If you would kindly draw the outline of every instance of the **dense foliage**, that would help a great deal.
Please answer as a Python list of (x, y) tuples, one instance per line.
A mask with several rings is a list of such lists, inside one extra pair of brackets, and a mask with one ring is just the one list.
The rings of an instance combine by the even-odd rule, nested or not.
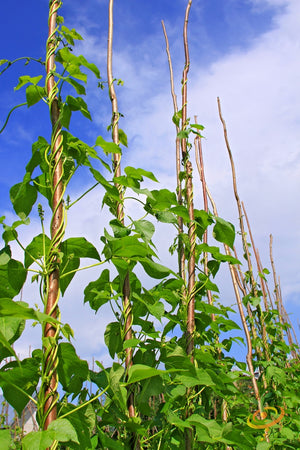
[[(78, 111), (88, 120), (91, 116), (84, 98), (88, 73), (103, 89), (106, 85), (97, 67), (72, 51), (75, 41), (82, 39), (77, 32), (64, 26), (63, 18), (55, 14), (62, 4), (56, 0), (50, 2), (49, 23), (55, 18), (55, 29), (47, 41), (46, 73), (36, 77), (20, 76), (16, 89), (25, 89), (26, 103), (29, 108), (44, 100), (50, 112), (51, 142), (41, 136), (33, 143), (23, 180), (11, 187), (10, 196), (17, 219), (11, 225), (1, 216), (4, 245), (0, 253), (0, 385), (5, 399), (21, 417), (29, 401), (36, 405), (39, 430), (23, 435), (22, 430), (14, 434), (2, 416), (0, 435), (0, 448), (44, 449), (48, 448), (101, 449), (175, 449), (179, 448), (238, 449), (299, 448), (299, 368), (298, 349), (292, 341), (289, 327), (282, 310), (276, 285), (274, 306), (265, 292), (268, 270), (260, 268), (256, 280), (249, 253), (245, 252), (246, 272), (234, 252), (236, 233), (233, 225), (210, 211), (194, 208), (192, 195), (191, 136), (201, 139), (203, 127), (185, 118), (185, 105), (172, 117), (177, 130), (177, 141), (182, 147), (182, 164), (178, 175), (182, 195), (164, 188), (150, 189), (146, 181), (157, 182), (156, 175), (142, 167), (125, 167), (121, 173), (122, 148), (128, 146), (125, 132), (118, 128), (120, 115), (114, 105), (111, 124), (112, 142), (99, 136), (94, 143), (84, 143), (70, 132), (72, 113)], [(88, 283), (84, 291), (84, 301), (99, 315), (104, 304), (110, 303), (116, 319), (101, 330), (113, 365), (106, 367), (96, 360), (97, 369), (90, 370), (87, 362), (79, 358), (73, 343), (73, 332), (68, 324), (62, 322), (59, 310), (59, 292), (67, 298), (69, 286), (85, 258), (95, 260), (89, 267), (99, 266), (99, 277)], [(81, 236), (64, 239), (67, 212), (77, 201), (88, 202), (88, 192), (82, 192), (77, 200), (71, 202), (70, 180), (79, 176), (81, 168), (89, 171), (91, 189), (100, 185), (104, 193), (101, 204), (111, 213), (110, 228), (98, 231), (102, 248)], [(242, 294), (244, 325), (249, 332), (247, 364), (229, 355), (233, 341), (244, 339), (222, 334), (240, 328), (232, 319), (233, 311), (217, 300), (216, 275), (223, 264), (229, 264)], [(179, 273), (160, 264), (158, 251), (154, 244), (155, 225), (159, 221), (176, 230), (177, 236), (170, 250), (179, 257)], [(27, 320), (41, 325), (41, 345), (27, 358), (19, 360), (12, 345), (21, 337)], [(31, 226), (29, 216), (39, 214), (41, 230), (25, 248), (18, 229)], [(39, 284), (40, 299), (30, 306), (20, 299), (23, 285), (29, 281)], [(134, 198), (137, 204), (135, 217), (126, 215), (126, 202)], [(22, 261), (15, 260), (11, 248), (22, 248), (24, 256)], [(54, 280), (59, 284), (59, 290), (49, 308)], [(11, 65), (10, 61), (0, 60), (5, 69)], [(112, 81), (108, 85), (111, 100), (113, 100)], [(87, 381), (93, 385), (92, 391), (85, 388)], [(43, 224), (51, 222), (49, 233)], [(51, 67), (51, 59), (55, 54), (55, 64)]]

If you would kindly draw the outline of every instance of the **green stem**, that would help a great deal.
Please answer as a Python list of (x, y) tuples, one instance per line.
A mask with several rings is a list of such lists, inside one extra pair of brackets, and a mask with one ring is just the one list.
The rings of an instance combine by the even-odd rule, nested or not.
[(102, 391), (96, 396), (92, 398), (86, 402), (83, 403), (76, 408), (71, 411), (68, 412), (59, 417), (59, 419), (60, 419), (64, 418), (68, 416), (91, 403), (95, 400), (97, 399), (106, 392), (109, 388), (109, 385), (107, 388)]
[(6, 120), (3, 126), (0, 131), (0, 135), (3, 132), (7, 124), (10, 117), (10, 116), (14, 110), (22, 106), (28, 105), (27, 104), (27, 102), (23, 103), (22, 103), (13, 107), (9, 112), (7, 116)]
[(12, 61), (7, 61), (7, 66), (0, 72), (0, 76), (10, 67), (15, 63), (21, 60), (28, 60), (26, 61), (28, 62), (24, 64), (26, 65), (28, 63), (29, 63), (30, 60), (41, 63), (42, 65), (46, 65), (45, 64), (41, 59), (42, 58), (37, 59), (30, 57), (20, 57)]
[(91, 191), (98, 185), (99, 185), (99, 182), (98, 182), (95, 184), (85, 192), (73, 202), (69, 205), (66, 206), (66, 208), (67, 210), (71, 208), (72, 206), (78, 202), (86, 195)]
[(78, 272), (86, 269), (98, 266), (103, 264), (107, 262), (107, 260), (106, 260), (87, 266), (86, 266), (82, 268), (75, 269), (66, 273), (65, 273), (60, 276), (60, 280), (61, 279), (72, 273)]

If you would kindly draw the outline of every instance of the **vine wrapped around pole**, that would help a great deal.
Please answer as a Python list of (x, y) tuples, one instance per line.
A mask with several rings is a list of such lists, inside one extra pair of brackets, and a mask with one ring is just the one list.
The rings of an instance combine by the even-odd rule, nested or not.
[[(46, 273), (44, 289), (45, 307), (45, 313), (51, 316), (55, 319), (59, 319), (59, 315), (58, 303), (60, 290), (59, 277), (59, 250), (64, 234), (64, 216), (63, 197), (64, 193), (62, 152), (63, 144), (61, 125), (59, 120), (60, 116), (59, 102), (57, 97), (58, 87), (54, 77), (55, 65), (55, 55), (58, 45), (58, 41), (56, 36), (57, 26), (57, 12), (62, 4), (60, 0), (52, 0), (49, 5), (48, 36), (46, 47), (46, 89), (52, 125), (51, 146), (50, 153), (48, 157), (49, 169), (49, 176), (51, 188), (52, 200), (51, 205), (52, 209), (51, 230), (51, 242), (46, 264), (47, 273)], [(57, 416), (57, 407), (58, 395), (57, 391), (58, 383), (57, 369), (58, 361), (58, 345), (59, 327), (54, 323), (46, 323), (43, 330), (44, 342), (44, 354), (42, 368), (42, 383), (40, 392), (41, 398), (41, 413), (42, 417), (41, 426), (46, 430), (51, 422), (55, 420)]]
[[(112, 54), (113, 32), (113, 0), (109, 0), (109, 21), (108, 36), (107, 59), (107, 74), (108, 78), (109, 94), (112, 106), (112, 137), (115, 144), (119, 145), (119, 130), (118, 126), (119, 116), (117, 99), (114, 87), (114, 82), (112, 68)], [(123, 312), (124, 322), (123, 337), (124, 341), (132, 340), (132, 325), (133, 319), (130, 298), (130, 287), (129, 274), (127, 271), (123, 284)], [(124, 212), (122, 187), (116, 183), (116, 186), (119, 192), (120, 201), (117, 206), (117, 219), (124, 225)], [(121, 176), (121, 155), (114, 152), (113, 159), (114, 176), (117, 177)], [(134, 398), (134, 394), (129, 390), (127, 404), (129, 417), (135, 417)], [(127, 374), (129, 369), (132, 365), (133, 351), (131, 347), (126, 348), (125, 369)]]

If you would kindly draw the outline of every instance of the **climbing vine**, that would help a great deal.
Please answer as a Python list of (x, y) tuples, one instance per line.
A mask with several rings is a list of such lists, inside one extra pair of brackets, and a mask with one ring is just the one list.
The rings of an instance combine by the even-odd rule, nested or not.
[[(83, 39), (78, 32), (65, 26), (61, 12), (61, 0), (51, 0), (50, 4), (45, 60), (27, 57), (1, 61), (1, 76), (9, 76), (10, 67), (23, 61), (41, 66), (43, 73), (35, 77), (20, 75), (16, 90), (25, 88), (26, 101), (9, 111), (0, 133), (10, 126), (10, 118), (16, 108), (26, 105), (29, 109), (42, 101), (49, 110), (49, 140), (40, 136), (33, 144), (23, 180), (10, 188), (10, 198), (17, 218), (11, 225), (1, 216), (3, 247), (0, 252), (0, 385), (5, 400), (21, 418), (29, 404), (36, 409), (37, 429), (26, 434), (21, 430), (14, 431), (2, 412), (0, 435), (0, 448), (49, 449), (61, 448), (96, 449), (199, 449), (240, 449), (297, 448), (299, 439), (298, 401), (299, 377), (299, 348), (283, 304), (270, 243), (271, 262), (275, 288), (274, 306), (267, 277), (270, 273), (262, 265), (255, 245), (245, 207), (238, 195), (233, 157), (219, 99), (218, 106), (231, 166), (235, 198), (237, 202), (246, 270), (235, 249), (236, 231), (231, 223), (219, 217), (205, 178), (202, 138), (205, 128), (187, 116), (189, 67), (188, 22), (193, 0), (187, 2), (183, 29), (185, 57), (181, 90), (182, 98), (181, 110), (177, 105), (167, 30), (163, 22), (171, 79), (171, 90), (174, 108), (174, 160), (177, 171), (177, 185), (174, 190), (150, 188), (148, 182), (158, 183), (155, 174), (141, 167), (123, 166), (122, 151), (131, 144), (122, 128), (113, 75), (113, 0), (109, 1), (107, 80), (103, 80), (96, 65), (72, 51), (76, 41)], [(60, 314), (61, 295), (66, 297), (76, 271), (98, 267), (98, 278), (88, 282), (84, 290), (84, 301), (98, 315), (106, 303), (111, 306), (115, 320), (100, 330), (112, 362), (108, 368), (98, 360), (92, 369), (77, 354), (73, 341), (73, 331)], [(72, 115), (77, 110), (89, 121), (91, 116), (85, 99), (87, 76), (101, 88), (101, 102), (111, 101), (112, 116), (107, 118), (112, 137), (110, 142), (99, 135), (93, 143), (85, 143), (70, 132)], [(104, 193), (101, 205), (111, 213), (110, 226), (99, 230), (100, 245), (81, 236), (66, 238), (68, 211), (78, 202), (88, 202), (89, 193), (99, 185)], [(234, 341), (244, 342), (243, 337), (224, 337), (224, 333), (241, 329), (233, 319), (234, 310), (223, 305), (217, 296), (219, 291), (215, 278), (222, 265), (229, 266), (247, 347), (246, 362), (235, 359), (229, 352)], [(178, 271), (160, 264), (158, 250), (155, 246), (155, 224), (162, 222), (177, 233), (170, 250), (178, 260)], [(13, 346), (22, 334), (28, 320), (40, 325), (41, 345), (26, 358), (20, 360)], [(89, 188), (70, 201), (70, 181), (79, 176), (81, 169), (89, 173)], [(30, 225), (30, 217), (39, 217), (41, 231), (24, 246), (19, 228)], [(22, 290), (27, 281), (39, 284), (39, 297), (31, 306), (22, 300)], [(202, 183), (204, 209), (197, 208), (194, 183), (196, 166)], [(131, 200), (136, 201), (135, 216), (127, 214), (126, 207)], [(16, 248), (23, 252), (24, 262), (19, 261), (12, 256)], [(83, 267), (81, 261), (87, 257), (95, 261)], [(248, 248), (253, 248), (257, 273)], [(250, 238), (248, 243), (244, 217)]]

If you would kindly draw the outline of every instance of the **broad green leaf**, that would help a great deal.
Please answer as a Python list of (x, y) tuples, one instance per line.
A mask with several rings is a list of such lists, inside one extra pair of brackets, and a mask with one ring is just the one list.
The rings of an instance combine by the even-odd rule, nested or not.
[(0, 429), (0, 448), (3, 450), (8, 450), (12, 448), (12, 445), (13, 443), (10, 429)]
[(223, 243), (227, 245), (231, 248), (233, 248), (235, 237), (235, 230), (234, 226), (230, 223), (221, 218), (217, 217), (215, 217), (216, 224), (215, 225), (213, 229), (213, 234), (216, 240)]
[(60, 442), (64, 442), (71, 441), (79, 444), (78, 438), (76, 430), (69, 420), (65, 419), (59, 419), (58, 417), (58, 419), (50, 423), (47, 430), (52, 432), (55, 439), (56, 440)]
[(167, 414), (166, 418), (168, 422), (172, 425), (174, 425), (180, 429), (183, 430), (186, 428), (192, 428), (191, 426), (186, 420), (184, 421), (177, 416), (173, 411), (168, 411)]
[(64, 103), (61, 111), (60, 118), (60, 122), (62, 126), (63, 127), (69, 129), (72, 112), (72, 111), (68, 104)]
[(139, 262), (143, 267), (146, 273), (151, 277), (157, 279), (159, 279), (167, 277), (171, 272), (171, 270), (162, 265), (157, 263), (153, 261), (149, 258), (139, 258)]
[(39, 102), (42, 98), (46, 96), (46, 93), (44, 88), (40, 86), (32, 85), (31, 85), (26, 88), (26, 96), (27, 106), (29, 107)]
[(122, 332), (121, 327), (119, 322), (113, 322), (109, 324), (108, 324), (105, 331), (104, 335), (104, 339), (105, 343), (108, 348), (110, 356), (114, 359), (115, 354), (117, 354), (122, 351)]
[[(0, 362), (1, 362), (5, 359), (10, 356), (15, 356), (16, 360), (18, 360), (18, 358), (13, 348), (8, 340), (2, 332), (0, 328)], [(1, 324), (1, 317), (0, 319), (0, 326)]]
[(174, 114), (172, 118), (173, 123), (178, 127), (180, 126), (180, 121), (182, 118), (182, 110), (179, 111), (175, 113)]
[(100, 79), (100, 72), (96, 65), (92, 63), (90, 63), (83, 57), (85, 56), (80, 55), (79, 54), (78, 59), (80, 63), (80, 64), (87, 68), (94, 73), (97, 78)]
[(105, 268), (102, 272), (98, 280), (90, 282), (87, 286), (84, 291), (84, 303), (88, 302), (91, 308), (96, 311), (104, 304), (108, 302), (111, 297), (111, 288), (109, 278), (109, 270)]
[(97, 182), (99, 182), (105, 189), (108, 195), (114, 200), (118, 202), (120, 199), (119, 193), (117, 188), (113, 185), (108, 182), (103, 176), (100, 172), (92, 168), (90, 170)]
[(148, 243), (150, 242), (155, 231), (155, 226), (151, 222), (144, 219), (140, 219), (142, 220), (134, 221), (133, 223), (136, 232), (140, 234), (143, 240)]
[(140, 364), (135, 364), (129, 368), (128, 375), (128, 379), (127, 383), (129, 384), (133, 383), (159, 375), (163, 372), (155, 368)]
[(83, 383), (87, 380), (88, 372), (88, 365), (86, 361), (80, 359), (77, 355), (73, 345), (69, 343), (64, 342), (59, 344), (58, 349), (58, 357), (59, 361), (57, 371), (59, 378), (61, 384), (66, 392), (71, 393), (78, 394), (82, 388)]
[[(91, 405), (88, 405), (76, 411), (78, 404), (74, 405), (69, 403), (61, 409), (61, 414), (71, 413), (67, 417), (68, 421), (75, 431), (77, 435), (77, 438), (80, 444), (73, 443), (68, 441), (67, 447), (77, 449), (91, 449), (91, 440), (90, 438), (95, 428), (95, 419), (91, 426)], [(63, 419), (57, 419), (60, 420), (65, 420)], [(61, 434), (61, 431), (58, 432)]]
[(128, 177), (135, 178), (142, 181), (143, 177), (146, 177), (152, 180), (153, 181), (158, 182), (158, 181), (152, 172), (150, 172), (140, 168), (135, 168), (130, 166), (126, 166), (128, 167), (125, 167), (124, 171)]
[(111, 241), (110, 245), (112, 250), (112, 255), (116, 257), (130, 258), (135, 257), (144, 257), (150, 254), (155, 255), (153, 251), (143, 242), (140, 242), (136, 236), (125, 236), (119, 239)]
[(60, 269), (60, 289), (62, 293), (62, 295), (64, 295), (66, 290), (76, 273), (76, 272), (80, 265), (80, 258), (77, 257), (71, 254), (72, 255), (66, 255), (64, 254), (61, 262)]
[(37, 321), (41, 323), (47, 321), (53, 323), (59, 323), (59, 321), (53, 318), (46, 314), (40, 312), (28, 307), (27, 303), (19, 301), (19, 302), (14, 301), (9, 298), (0, 298), (0, 317), (14, 317), (22, 319), (27, 319)]
[(26, 269), (24, 267), (21, 262), (11, 259), (8, 263), (4, 265), (0, 265), (0, 298), (13, 298), (19, 293), (23, 286), (26, 279), (27, 273)]
[(189, 219), (189, 214), (187, 208), (183, 206), (176, 206), (171, 208), (170, 207), (170, 211), (175, 214), (175, 215), (183, 218), (185, 222), (189, 222), (190, 218)]
[(31, 432), (25, 435), (22, 440), (22, 449), (25, 450), (45, 450), (48, 448), (50, 448), (54, 440), (53, 433), (50, 431), (47, 430), (43, 431)]
[(35, 262), (35, 260), (40, 260), (43, 258), (47, 257), (50, 248), (50, 244), (51, 242), (48, 236), (44, 234), (38, 234), (40, 235), (35, 236), (31, 242), (26, 248), (25, 251), (25, 257), (24, 264), (25, 268), (27, 268)]
[(19, 77), (19, 81), (18, 85), (14, 88), (15, 91), (18, 90), (25, 85), (29, 83), (33, 85), (37, 85), (37, 84), (43, 77), (42, 75), (34, 77), (31, 77), (27, 75)]
[(23, 182), (16, 184), (10, 188), (10, 198), (13, 205), (14, 210), (21, 218), (24, 213), (27, 217), (32, 209), (32, 208), (36, 201), (37, 197), (37, 190), (35, 186), (33, 186), (28, 182)]
[(7, 244), (5, 247), (1, 249), (0, 254), (0, 265), (6, 265), (8, 263), (11, 258), (11, 251), (9, 246)]
[(62, 242), (61, 247), (61, 252), (68, 256), (73, 255), (80, 258), (88, 258), (95, 259), (99, 261), (101, 260), (98, 252), (94, 246), (88, 241), (83, 237), (79, 237), (75, 238), (70, 238)]
[(124, 450), (124, 448), (125, 448), (123, 443), (119, 441), (117, 441), (111, 438), (105, 433), (100, 429), (98, 431), (98, 435), (102, 445), (102, 448), (113, 450)]
[(200, 130), (204, 130), (206, 128), (202, 125), (198, 124), (191, 124), (190, 126), (193, 128)]
[(95, 144), (96, 146), (100, 146), (103, 150), (105, 154), (114, 153), (121, 154), (122, 152), (119, 146), (113, 142), (108, 142), (104, 140), (101, 136), (98, 136)]
[(115, 239), (116, 238), (121, 238), (130, 234), (130, 230), (126, 227), (124, 225), (121, 221), (117, 219), (112, 219), (114, 220), (110, 221), (110, 225), (113, 231)]
[(66, 80), (68, 83), (74, 87), (77, 93), (77, 94), (82, 95), (86, 95), (86, 91), (84, 86), (80, 83), (73, 79), (69, 77)]
[(40, 376), (40, 361), (35, 358), (28, 358), (16, 363), (10, 363), (10, 367), (7, 371), (4, 367), (0, 373), (0, 386), (2, 389), (4, 397), (8, 402), (17, 412), (20, 416), (22, 412), (29, 400), (29, 395), (32, 395), (36, 389)]
[(119, 134), (119, 142), (125, 146), (125, 147), (129, 147), (128, 146), (127, 136), (123, 130), (119, 128), (118, 132)]
[(0, 317), (0, 329), (3, 334), (10, 344), (13, 344), (21, 335), (25, 328), (25, 321), (22, 319), (17, 318), (13, 317), (7, 317), (3, 316), (5, 317)]
[(71, 110), (74, 111), (80, 111), (83, 115), (85, 117), (91, 120), (91, 116), (86, 103), (81, 97), (75, 97), (68, 95), (66, 99), (66, 102)]
[(123, 412), (127, 412), (127, 404), (126, 406), (127, 398), (127, 391), (123, 384), (120, 380), (123, 378), (124, 374), (124, 369), (121, 365), (117, 363), (113, 363), (113, 365), (109, 373), (109, 377), (110, 387), (113, 393), (115, 401), (117, 402)]

